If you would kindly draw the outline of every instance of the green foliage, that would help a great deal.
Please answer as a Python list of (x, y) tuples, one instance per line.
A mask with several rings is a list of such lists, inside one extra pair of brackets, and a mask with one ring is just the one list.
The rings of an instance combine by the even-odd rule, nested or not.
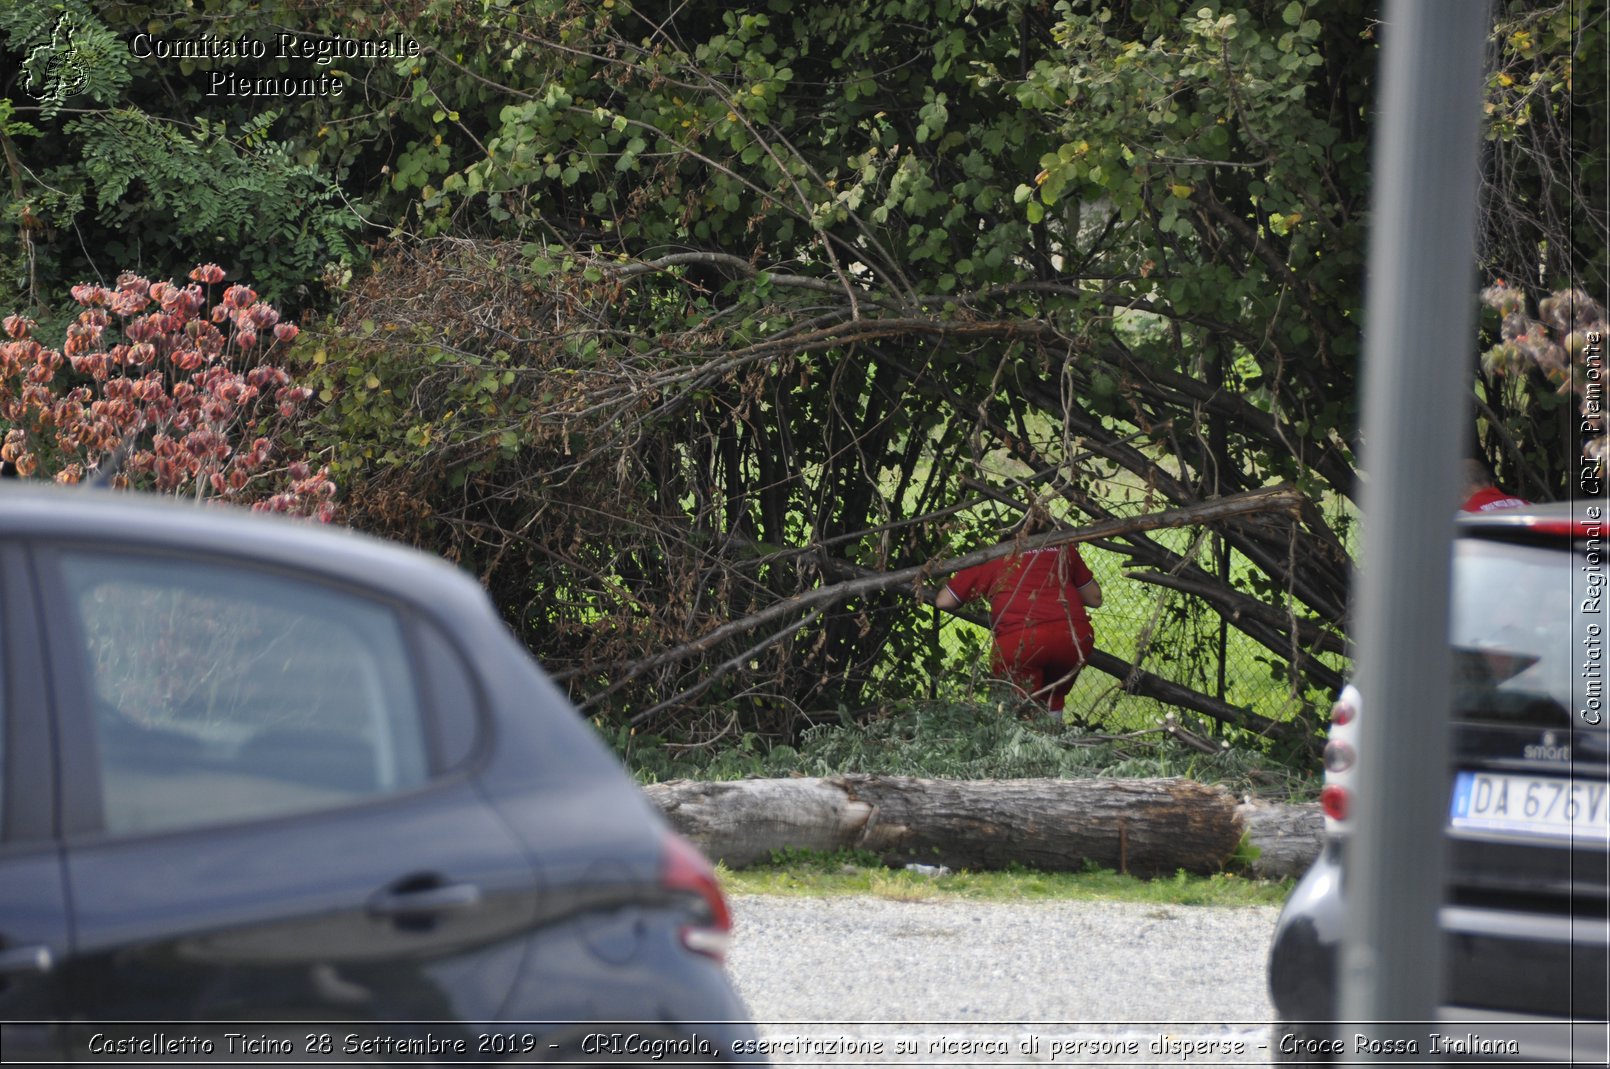
[[(0, 292), (48, 322), (52, 281), (109, 275), (114, 255), (159, 274), (204, 257), (223, 260), (294, 311), (351, 284), (297, 350), (322, 406), (299, 436), (340, 473), (355, 523), (438, 550), (479, 573), (513, 625), (611, 734), (697, 743), (718, 737), (797, 743), (825, 708), (858, 722), (982, 652), (949, 647), (907, 591), (869, 593), (815, 610), (767, 616), (799, 594), (884, 569), (940, 560), (1003, 538), (1032, 500), (1068, 524), (1147, 513), (1287, 480), (1310, 495), (1300, 518), (1267, 516), (1183, 541), (1139, 533), (1111, 541), (1114, 582), (1163, 585), (1144, 627), (1109, 627), (1102, 647), (1206, 695), (1215, 622), (1225, 620), (1297, 704), (1335, 687), (1346, 620), (1360, 289), (1376, 47), (1373, 5), (1256, 0), (1066, 2), (875, 0), (866, 4), (683, 6), (669, 16), (632, 5), (431, 1), (355, 8), (234, 0), (188, 5), (42, 6), (0, 1), (5, 58), (49, 99), (14, 78), (0, 107), (8, 196), (0, 210)], [(1499, 9), (1491, 152), (1501, 200), (1488, 229), (1488, 261), (1526, 279), (1597, 262), (1602, 216), (1563, 169), (1603, 176), (1602, 117), (1572, 86), (1602, 83), (1604, 21), (1564, 4)], [(1539, 473), (1527, 496), (1551, 497), (1575, 457), (1530, 426), (1548, 414), (1511, 383), (1484, 381), (1483, 442)], [(266, 44), (263, 57), (135, 59), (137, 33), (170, 41), (244, 39)], [(417, 40), (420, 54), (326, 61), (283, 54), (279, 34), (301, 42)], [(252, 80), (327, 77), (343, 89), (275, 100), (210, 91), (222, 75)], [(1019, 765), (1056, 764), (1040, 744), (1019, 739)], [(369, 274), (365, 238), (396, 238)], [(91, 55), (94, 70), (51, 62)]]
[[(283, 4), (256, 5), (239, 0), (173, 9), (136, 3), (94, 7), (74, 1), (43, 4), (0, 2), (0, 52), (21, 74), (7, 84), (0, 113), (26, 122), (0, 121), (8, 193), (0, 217), (0, 296), (29, 302), (35, 315), (51, 315), (44, 295), (84, 277), (111, 278), (123, 264), (134, 263), (155, 274), (174, 274), (202, 258), (225, 263), (232, 277), (251, 276), (270, 298), (297, 311), (319, 292), (325, 265), (362, 262), (361, 232), (373, 226), (371, 194), (353, 182), (353, 130), (374, 130), (369, 103), (352, 100), (366, 120), (331, 126), (341, 97), (266, 90), (324, 72), (343, 85), (362, 74), (364, 90), (383, 94), (394, 77), (387, 70), (348, 70), (281, 56), (280, 34), (313, 41), (345, 30), (367, 39), (365, 16)], [(188, 48), (205, 41), (254, 41), (265, 58), (156, 55), (155, 46)]]
[(26, 98), (39, 103), (41, 118), (54, 119), (69, 98), (79, 97), (104, 105), (114, 102), (133, 78), (128, 48), (87, 3), (58, 1), (54, 3), (0, 3), (0, 31), (8, 51), (24, 57), (21, 67), (21, 89)]
[[(458, 277), (501, 329), (448, 335), (426, 315), (432, 296), (404, 252), (375, 299), (393, 315), (353, 305), (345, 323), (390, 322), (481, 367), (499, 350), (511, 353), (528, 415), (512, 432), (517, 450), (482, 471), (468, 500), (407, 491), (414, 512), (454, 515), (453, 531), (392, 530), (500, 567), (486, 577), (514, 623), (586, 701), (620, 724), (688, 715), (686, 700), (746, 696), (742, 728), (793, 736), (808, 720), (776, 709), (859, 708), (922, 686), (941, 658), (926, 618), (890, 593), (850, 601), (819, 620), (795, 619), (753, 658), (736, 641), (649, 675), (632, 662), (830, 579), (958, 553), (999, 538), (1014, 515), (973, 498), (967, 479), (1019, 501), (1043, 492), (1068, 519), (1140, 512), (1287, 478), (1339, 501), (1352, 491), (1350, 397), (1362, 105), (1369, 53), (1336, 24), (1319, 42), (1347, 59), (1332, 69), (1307, 61), (1321, 45), (1260, 6), (1247, 19), (1252, 77), (1214, 58), (1235, 25), (1178, 24), (1167, 5), (1140, 4), (1096, 18), (1014, 6), (886, 3), (849, 18), (838, 7), (680, 14), (674, 33), (629, 9), (534, 5), (447, 31), (486, 79), (432, 67), (399, 116), (429, 99), (439, 136), (417, 139), (391, 159), (388, 198), (411, 193), (426, 231), (519, 235), (518, 263), (501, 242), (459, 252)], [(1171, 99), (1219, 109), (1230, 132), (1208, 163), (1149, 157), (1100, 180), (1045, 198), (1043, 150), (1077, 120), (1106, 133), (1112, 153), (1155, 112), (1138, 93), (1167, 69)], [(1347, 567), (1325, 525), (1343, 509), (1308, 516), (1295, 562), (1285, 534), (1244, 529), (1242, 594), (1278, 599), (1297, 618), (1341, 625)], [(435, 393), (393, 393), (413, 410), (366, 420), (377, 428), (437, 426)], [(1205, 154), (1221, 135), (1195, 133), (1200, 108), (1167, 124), (1179, 154)], [(1320, 224), (1297, 218), (1298, 202), (1265, 205), (1267, 189), (1325, 190)], [(1192, 564), (1158, 539), (1131, 539), (1136, 562), (1168, 571)], [(1286, 629), (1230, 616), (1279, 656), (1290, 656)], [(527, 318), (503, 277), (534, 287), (545, 315)], [(1263, 129), (1305, 157), (1292, 163), (1252, 140)], [(1302, 687), (1332, 688), (1331, 670), (1303, 661)], [(1156, 42), (1157, 55), (1131, 75), (1137, 43)], [(1030, 219), (1012, 194), (1026, 187), (1043, 214)], [(1067, 94), (1076, 83), (1095, 95), (1074, 109)], [(1217, 360), (1227, 388), (1203, 387)], [(499, 279), (475, 278), (477, 255)], [(1190, 54), (1182, 75), (1164, 61)]]
[(1157, 731), (1111, 736), (1079, 728), (1065, 727), (1034, 706), (1002, 691), (994, 701), (922, 703), (894, 710), (865, 724), (820, 724), (805, 731), (797, 746), (773, 743), (750, 733), (728, 745), (693, 751), (667, 749), (664, 738), (619, 732), (610, 740), (642, 781), (653, 782), (679, 778), (714, 780), (798, 775), (815, 776), (861, 773), (961, 779), (1050, 777), (1055, 778), (1179, 776), (1224, 784), (1237, 791), (1301, 799), (1318, 793), (1314, 778), (1294, 775), (1250, 746), (1229, 747), (1210, 756)]
[(1244, 834), (1232, 854), (1228, 867), (1230, 871), (1239, 872), (1250, 871), (1253, 865), (1261, 855), (1263, 849), (1252, 844), (1250, 837)]
[[(507, 351), (497, 351), (484, 358), (450, 351), (415, 333), (401, 334), (396, 324), (366, 322), (357, 336), (343, 336), (335, 323), (324, 324), (329, 333), (311, 333), (296, 357), (306, 383), (324, 405), (317, 425), (303, 431), (332, 455), (332, 471), (375, 485), (396, 472), (416, 481), (416, 490), (424, 497), (437, 487), (431, 480), (439, 477), (443, 490), (462, 489), (466, 482), (517, 455), (527, 399), (514, 394), (515, 369)], [(428, 407), (412, 403), (423, 396), (431, 399)]]
[[(961, 658), (904, 591), (869, 593), (813, 612), (781, 613), (792, 597), (878, 570), (945, 558), (1003, 538), (1032, 499), (1068, 523), (1144, 513), (1288, 480), (1310, 495), (1300, 519), (1269, 517), (1182, 540), (1139, 534), (1112, 541), (1116, 583), (1160, 585), (1144, 624), (1103, 629), (1102, 646), (1200, 694), (1212, 694), (1217, 622), (1256, 648), (1254, 671), (1291, 698), (1285, 716), (1341, 681), (1356, 470), (1357, 333), (1376, 52), (1372, 6), (1271, 0), (955, 5), (945, 1), (678, 10), (669, 22), (624, 2), (577, 6), (554, 1), (468, 10), (443, 2), (356, 18), (354, 33), (401, 29), (437, 47), (373, 74), (365, 111), (352, 98), (286, 109), (275, 134), (334, 176), (368, 174), (376, 215), (439, 239), (396, 244), (331, 323), (320, 395), (326, 406), (308, 437), (351, 475), (358, 523), (430, 546), (477, 569), (515, 626), (613, 737), (797, 745), (824, 708), (872, 721), (888, 695), (916, 695)], [(1505, 9), (1507, 71), (1535, 62), (1546, 100), (1563, 102), (1593, 28)], [(255, 25), (244, 5), (224, 4), (232, 26)], [(1019, 764), (1055, 763), (1022, 739)], [(311, 33), (333, 26), (319, 14), (293, 18)]]
[[(1249, 436), (1232, 447), (1253, 470), (1298, 482), (1347, 448), (1336, 432), (1355, 423), (1352, 382), (1363, 244), (1360, 193), (1368, 188), (1361, 120), (1370, 50), (1357, 45), (1353, 7), (1331, 7), (1322, 15), (1298, 3), (1190, 5), (1136, 3), (1087, 15), (1064, 3), (1053, 33), (1059, 49), (1036, 65), (1016, 91), (1025, 108), (1054, 123), (1065, 140), (1015, 196), (1056, 233), (1078, 233), (1082, 204), (1109, 202), (1128, 237), (1121, 258), (1135, 273), (1123, 290), (1139, 305), (1156, 308), (1174, 325), (1217, 324), (1216, 333), (1237, 343), (1234, 361), (1245, 368), (1237, 384), (1290, 428), (1272, 440)], [(1138, 359), (1155, 368), (1179, 367), (1178, 333), (1165, 333), (1136, 343)], [(1360, 79), (1339, 98), (1323, 87), (1345, 69)], [(1351, 494), (1344, 480), (1326, 476), (1335, 492)]]
[[(134, 109), (116, 109), (91, 115), (68, 124), (64, 132), (82, 147), (83, 165), (99, 223), (129, 236), (159, 259), (189, 255), (191, 250), (228, 250), (238, 262), (263, 265), (257, 276), (266, 293), (291, 294), (317, 277), (328, 260), (349, 260), (354, 256), (353, 239), (362, 223), (332, 183), (314, 168), (296, 163), (288, 144), (268, 139), (279, 114), (271, 109), (252, 118), (233, 137), (225, 126), (201, 117), (190, 130)], [(134, 255), (126, 238), (111, 243), (111, 251)]]
[(849, 868), (868, 868), (882, 866), (882, 860), (872, 851), (845, 848), (829, 851), (792, 847), (785, 847), (772, 850), (767, 864), (772, 867), (810, 870), (820, 872), (840, 871)]

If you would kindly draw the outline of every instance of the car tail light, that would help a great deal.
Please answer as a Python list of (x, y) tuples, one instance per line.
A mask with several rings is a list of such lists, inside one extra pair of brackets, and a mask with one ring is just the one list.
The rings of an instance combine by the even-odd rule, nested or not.
[(1353, 747), (1345, 742), (1330, 740), (1325, 746), (1323, 752), (1323, 763), (1327, 772), (1336, 773), (1346, 772), (1353, 767), (1356, 757)]
[(1348, 816), (1350, 805), (1350, 794), (1347, 789), (1338, 785), (1327, 785), (1321, 791), (1320, 800), (1324, 814), (1331, 819), (1344, 822)]
[(692, 844), (675, 834), (669, 834), (665, 843), (666, 850), (662, 882), (668, 891), (694, 896), (699, 902), (699, 918), (696, 923), (684, 925), (680, 931), (681, 942), (688, 949), (722, 961), (730, 941), (731, 917), (711, 864)]
[(1345, 725), (1352, 722), (1356, 715), (1356, 710), (1350, 701), (1343, 699), (1334, 703), (1331, 712), (1331, 725)]

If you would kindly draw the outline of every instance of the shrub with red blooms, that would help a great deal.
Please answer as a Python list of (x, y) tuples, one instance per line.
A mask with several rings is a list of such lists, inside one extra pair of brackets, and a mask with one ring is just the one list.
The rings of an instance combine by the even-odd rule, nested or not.
[(1603, 362), (1605, 337), (1610, 336), (1605, 307), (1580, 289), (1561, 290), (1538, 302), (1538, 318), (1527, 316), (1525, 295), (1501, 279), (1481, 292), (1481, 300), (1501, 314), (1500, 341), (1483, 354), (1483, 367), (1492, 373), (1505, 374), (1536, 366), (1557, 388), (1558, 394), (1577, 394), (1581, 418), (1579, 428), (1583, 439), (1584, 472), (1592, 472), (1596, 483), (1604, 465), (1610, 460), (1610, 436), (1606, 433)]
[(299, 332), (245, 285), (232, 285), (209, 307), (208, 288), (223, 281), (223, 269), (211, 263), (192, 270), (188, 287), (122, 274), (113, 289), (84, 283), (70, 291), (83, 310), (68, 328), (60, 351), (33, 339), (34, 322), (19, 315), (5, 317), (0, 352), (0, 425), (6, 428), (0, 454), (23, 476), (47, 475), (60, 483), (76, 483), (91, 475), (116, 452), (123, 456), (111, 485), (248, 504), (254, 509), (333, 519), (335, 487), (324, 468), (315, 471), (303, 460), (277, 456), (272, 437), (312, 394), (269, 358)]

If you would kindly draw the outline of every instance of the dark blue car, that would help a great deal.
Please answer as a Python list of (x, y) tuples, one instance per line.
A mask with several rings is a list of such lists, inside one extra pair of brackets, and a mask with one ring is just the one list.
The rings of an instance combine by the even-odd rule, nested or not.
[(721, 964), (730, 918), (708, 862), (669, 830), (595, 734), (510, 634), (477, 584), (441, 561), (357, 535), (220, 508), (147, 501), (128, 494), (7, 488), (0, 505), (0, 1046), (8, 1060), (175, 1061), (524, 1061), (592, 1059), (624, 1064), (720, 1058), (754, 1032)]

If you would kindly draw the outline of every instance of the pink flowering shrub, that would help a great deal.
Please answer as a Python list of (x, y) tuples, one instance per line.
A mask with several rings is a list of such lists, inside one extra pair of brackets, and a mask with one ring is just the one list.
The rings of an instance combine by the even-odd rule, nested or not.
[(111, 485), (248, 504), (254, 509), (333, 519), (335, 487), (324, 468), (316, 470), (300, 458), (277, 456), (274, 432), (295, 415), (312, 394), (270, 358), (297, 337), (298, 329), (244, 285), (232, 285), (209, 307), (208, 288), (223, 281), (223, 269), (210, 263), (192, 270), (188, 287), (122, 274), (114, 288), (88, 284), (73, 287), (72, 296), (83, 309), (68, 327), (61, 350), (48, 348), (32, 336), (36, 323), (17, 314), (4, 318), (0, 347), (0, 458), (15, 465), (18, 475), (49, 477), (60, 483), (76, 483), (94, 474), (116, 454), (122, 458)]
[(1525, 295), (1500, 280), (1481, 292), (1481, 301), (1501, 313), (1501, 340), (1483, 354), (1483, 365), (1490, 373), (1505, 374), (1536, 366), (1557, 389), (1558, 394), (1576, 394), (1581, 415), (1580, 432), (1584, 438), (1583, 455), (1597, 473), (1610, 456), (1610, 437), (1606, 433), (1605, 408), (1606, 393), (1605, 348), (1610, 339), (1604, 306), (1580, 289), (1561, 290), (1538, 302), (1538, 318), (1527, 316)]

